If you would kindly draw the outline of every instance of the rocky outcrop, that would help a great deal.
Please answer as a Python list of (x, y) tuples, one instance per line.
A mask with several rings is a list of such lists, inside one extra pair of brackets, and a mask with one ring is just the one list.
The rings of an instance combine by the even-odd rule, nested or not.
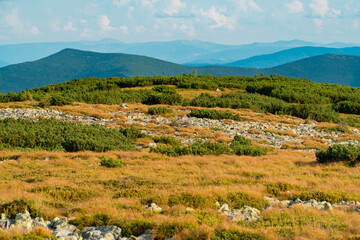
[(121, 228), (114, 226), (107, 226), (87, 227), (80, 231), (73, 225), (69, 224), (67, 218), (55, 218), (50, 221), (45, 221), (39, 217), (32, 219), (30, 214), (27, 210), (23, 213), (20, 213), (16, 215), (15, 219), (10, 219), (5, 216), (5, 214), (1, 214), (0, 224), (0, 228), (7, 230), (14, 229), (14, 228), (21, 229), (25, 231), (31, 231), (38, 227), (42, 227), (51, 231), (54, 236), (59, 240), (149, 240), (153, 239), (152, 232), (148, 230), (138, 237), (132, 236), (130, 238), (122, 237), (121, 232)]
[[(338, 144), (337, 138), (343, 135), (337, 132), (329, 132), (318, 130), (315, 124), (297, 124), (297, 125), (281, 123), (253, 122), (246, 122), (217, 120), (184, 116), (176, 116), (172, 118), (133, 112), (120, 112), (112, 114), (124, 114), (127, 120), (127, 123), (132, 124), (137, 123), (145, 126), (151, 123), (158, 126), (163, 125), (171, 125), (175, 122), (177, 126), (187, 127), (192, 126), (203, 128), (216, 128), (220, 130), (222, 134), (228, 135), (231, 138), (237, 135), (241, 135), (247, 138), (265, 142), (270, 145), (278, 148), (282, 147), (284, 143), (291, 142), (302, 142), (304, 137), (318, 137), (327, 145), (331, 145)], [(8, 108), (6, 109), (0, 109), (0, 119), (11, 118), (36, 119), (40, 117), (60, 119), (67, 121), (80, 122), (87, 124), (96, 124), (105, 125), (109, 123), (116, 124), (117, 119), (106, 119), (87, 116), (75, 116), (54, 110), (44, 109), (24, 109)], [(191, 144), (196, 141), (195, 137), (189, 137), (181, 140), (183, 144)], [(349, 144), (360, 145), (360, 142), (355, 140), (348, 140), (340, 143)], [(157, 132), (145, 130), (143, 132), (149, 135), (156, 135)], [(353, 134), (359, 135), (360, 133), (357, 129), (353, 129)], [(291, 134), (278, 134), (275, 132), (286, 132)], [(123, 105), (122, 108), (126, 109), (128, 105)], [(174, 134), (182, 135), (178, 131)], [(270, 129), (275, 131), (266, 131)], [(253, 132), (260, 132), (257, 134)]]
[(332, 203), (325, 201), (317, 201), (313, 199), (307, 200), (308, 201), (303, 201), (299, 199), (291, 200), (282, 200), (282, 201), (275, 198), (269, 197), (265, 197), (265, 199), (270, 205), (271, 206), (279, 205), (287, 208), (291, 208), (295, 206), (301, 206), (305, 208), (311, 208), (309, 207), (315, 208), (321, 210), (326, 210), (330, 211), (334, 209), (335, 208), (343, 208), (352, 209), (353, 211), (360, 212), (360, 202), (352, 201), (342, 201), (338, 203)]
[(245, 205), (240, 209), (230, 209), (228, 205), (229, 204), (224, 203), (217, 211), (223, 214), (231, 220), (231, 221), (236, 222), (242, 221), (251, 222), (259, 220), (260, 216), (260, 210)]

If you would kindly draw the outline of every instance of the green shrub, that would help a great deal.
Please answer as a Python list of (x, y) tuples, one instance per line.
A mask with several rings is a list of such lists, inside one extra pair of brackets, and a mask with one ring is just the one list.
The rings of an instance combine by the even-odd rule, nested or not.
[(52, 95), (50, 101), (50, 105), (53, 106), (57, 106), (72, 105), (72, 101), (69, 99), (60, 95)]
[(110, 225), (112, 222), (112, 218), (110, 215), (106, 214), (96, 214), (92, 216), (83, 216), (70, 221), (69, 222), (69, 223), (74, 225), (81, 230), (86, 227), (93, 226), (101, 226)]
[(166, 114), (173, 113), (173, 110), (169, 108), (165, 107), (149, 107), (148, 110), (148, 114), (155, 115), (164, 115)]
[(131, 138), (135, 137), (144, 136), (141, 132), (134, 128), (116, 130), (97, 125), (88, 125), (80, 123), (66, 122), (53, 119), (47, 119), (41, 118), (37, 121), (18, 119), (8, 119), (0, 120), (0, 149), (16, 148), (25, 149), (32, 149), (52, 151), (57, 150), (70, 152), (83, 151), (87, 151), (103, 152), (113, 150), (134, 150), (135, 148), (131, 143)]
[(169, 196), (168, 203), (169, 206), (180, 205), (180, 204), (185, 206), (187, 207), (198, 208), (202, 208), (207, 207), (211, 204), (208, 198), (202, 196), (202, 195), (190, 193), (182, 193), (180, 194), (173, 194)]
[(213, 240), (259, 240), (264, 239), (264, 236), (262, 234), (244, 231), (242, 231), (234, 229), (230, 229), (230, 230), (218, 228), (212, 233), (210, 239)]
[(123, 161), (121, 160), (117, 160), (111, 157), (107, 158), (106, 156), (102, 156), (100, 164), (102, 166), (110, 168), (121, 168), (123, 165)]
[(196, 155), (201, 155), (199, 156), (208, 155), (215, 155), (228, 154), (230, 153), (230, 149), (228, 145), (220, 143), (216, 143), (208, 141), (204, 143), (198, 142), (188, 146), (159, 146), (155, 148), (150, 148), (150, 152), (153, 152), (165, 154), (171, 156)]
[(246, 139), (242, 136), (236, 135), (238, 136), (235, 136), (230, 146), (233, 150), (233, 153), (239, 156), (243, 155), (250, 156), (255, 156), (266, 155), (269, 150), (270, 149), (268, 149), (264, 147), (258, 147), (252, 146), (252, 144), (250, 140), (248, 139)]
[(259, 209), (263, 209), (264, 207), (268, 205), (268, 204), (263, 198), (252, 195), (242, 192), (232, 192), (234, 193), (229, 193), (227, 196), (227, 202), (229, 202), (230, 206), (235, 209), (239, 209), (243, 207), (245, 205)]
[(17, 200), (12, 201), (12, 202), (0, 205), (0, 213), (4, 213), (8, 218), (14, 219), (17, 213), (23, 213), (26, 209), (30, 214), (33, 218), (38, 217), (43, 217), (42, 213), (33, 201)]
[(359, 162), (360, 158), (360, 147), (355, 146), (351, 144), (350, 145), (346, 145), (338, 144), (339, 145), (334, 145), (329, 147), (328, 149), (320, 151), (316, 153), (316, 157), (318, 162), (322, 163), (337, 162), (342, 161), (346, 162), (350, 164), (355, 164)]
[(228, 111), (213, 110), (203, 109), (194, 109), (196, 110), (191, 110), (191, 113), (188, 115), (191, 117), (201, 118), (216, 119), (229, 119), (239, 121), (241, 121), (241, 118), (239, 114), (234, 114)]
[(115, 225), (121, 228), (122, 229), (122, 233), (121, 231), (123, 237), (130, 237), (131, 235), (138, 236), (144, 233), (147, 229), (151, 229), (155, 227), (154, 223), (150, 220), (146, 219), (141, 219), (129, 220), (123, 219), (125, 220), (121, 220), (115, 221), (114, 225)]
[(158, 86), (157, 86), (153, 88), (152, 87), (152, 91), (158, 92), (160, 93), (175, 94), (176, 94), (176, 88), (172, 87), (164, 86), (165, 85), (160, 85)]
[(173, 137), (165, 136), (161, 136), (159, 137), (153, 137), (153, 141), (156, 143), (161, 143), (170, 145), (174, 146), (178, 146), (181, 145), (181, 141), (180, 141)]
[(313, 192), (304, 192), (294, 197), (305, 201), (313, 199), (320, 202), (325, 201), (332, 203), (338, 203), (342, 201), (346, 201), (350, 200), (350, 199), (340, 192), (329, 192), (317, 191)]

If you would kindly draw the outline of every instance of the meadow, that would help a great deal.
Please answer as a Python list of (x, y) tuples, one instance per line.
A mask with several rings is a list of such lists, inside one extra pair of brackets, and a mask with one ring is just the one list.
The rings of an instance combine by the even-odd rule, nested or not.
[[(263, 210), (269, 204), (264, 197), (275, 197), (281, 200), (312, 199), (334, 203), (345, 201), (360, 201), (360, 171), (356, 161), (359, 155), (356, 147), (330, 149), (326, 142), (326, 137), (302, 137), (291, 131), (276, 130), (275, 126), (279, 123), (295, 128), (302, 124), (313, 124), (314, 128), (326, 132), (340, 133), (334, 139), (339, 141), (358, 140), (360, 135), (356, 132), (360, 119), (358, 115), (359, 89), (326, 84), (317, 84), (305, 80), (284, 78), (280, 76), (247, 78), (199, 76), (185, 76), (124, 79), (118, 78), (100, 79), (82, 79), (71, 82), (29, 90), (18, 94), (1, 94), (0, 108), (23, 109), (30, 108), (34, 109), (47, 108), (78, 116), (91, 116), (114, 120), (112, 124), (103, 126), (64, 122), (56, 119), (24, 120), (0, 119), (0, 211), (11, 217), (27, 208), (33, 217), (40, 216), (48, 220), (58, 216), (68, 217), (78, 228), (97, 225), (115, 225), (121, 227), (124, 236), (138, 235), (151, 228), (155, 239), (246, 239), (358, 239), (360, 235), (360, 215), (352, 208), (336, 208), (330, 211), (298, 206), (290, 208), (279, 205)], [(229, 124), (236, 122), (268, 124), (267, 130), (250, 129), (248, 134), (297, 138), (297, 142), (288, 142), (280, 148), (272, 146), (267, 142), (238, 136), (232, 137), (224, 130), (217, 127), (182, 126), (174, 120), (165, 125), (154, 119), (146, 124), (140, 116), (161, 117), (172, 120), (179, 116), (222, 121)], [(245, 205), (261, 210), (260, 220), (253, 222), (233, 222), (218, 212), (217, 202), (229, 204), (230, 208), (238, 209)], [(0, 232), (0, 239), (22, 239), (23, 232)], [(144, 208), (154, 202), (162, 208), (163, 212), (152, 212)], [(42, 232), (23, 239), (45, 239), (48, 234)], [(129, 108), (119, 107), (124, 102), (128, 103)], [(130, 126), (129, 118), (133, 113), (134, 119)], [(191, 138), (195, 143), (183, 143)], [(48, 141), (56, 136), (56, 141)], [(152, 148), (149, 143), (157, 143)]]

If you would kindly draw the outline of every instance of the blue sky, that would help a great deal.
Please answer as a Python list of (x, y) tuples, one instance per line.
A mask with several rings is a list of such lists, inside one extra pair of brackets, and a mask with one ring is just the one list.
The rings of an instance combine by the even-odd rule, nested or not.
[(325, 43), (338, 41), (356, 43), (360, 43), (360, 0), (197, 0), (193, 1), (187, 0), (0, 0), (0, 44), (31, 42), (98, 40), (105, 38), (113, 38), (125, 42), (165, 41), (169, 40), (186, 39), (190, 40), (194, 39), (227, 44), (241, 44), (255, 42), (270, 42), (278, 40), (298, 39)]

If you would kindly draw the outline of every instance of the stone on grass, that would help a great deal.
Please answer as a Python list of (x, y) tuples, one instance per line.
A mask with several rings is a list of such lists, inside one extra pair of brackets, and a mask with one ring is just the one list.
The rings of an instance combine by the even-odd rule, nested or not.
[(146, 209), (149, 210), (156, 212), (161, 212), (162, 210), (162, 208), (157, 205), (158, 204), (153, 203), (149, 206), (145, 206)]

